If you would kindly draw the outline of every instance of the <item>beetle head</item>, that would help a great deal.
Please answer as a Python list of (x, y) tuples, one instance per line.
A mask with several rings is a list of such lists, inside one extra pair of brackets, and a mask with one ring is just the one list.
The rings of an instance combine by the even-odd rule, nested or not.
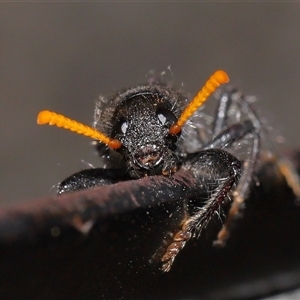
[(119, 151), (123, 154), (128, 165), (133, 171), (132, 173), (136, 173), (135, 177), (140, 177), (141, 175), (161, 173), (161, 171), (164, 167), (165, 162), (168, 161), (170, 154), (172, 157), (172, 150), (176, 149), (177, 136), (171, 136), (169, 133), (170, 126), (176, 122), (177, 118), (171, 110), (170, 102), (164, 100), (162, 95), (155, 94), (148, 92), (144, 92), (131, 95), (127, 98), (116, 108), (113, 120), (112, 132), (111, 137), (118, 140), (122, 143), (122, 147)]

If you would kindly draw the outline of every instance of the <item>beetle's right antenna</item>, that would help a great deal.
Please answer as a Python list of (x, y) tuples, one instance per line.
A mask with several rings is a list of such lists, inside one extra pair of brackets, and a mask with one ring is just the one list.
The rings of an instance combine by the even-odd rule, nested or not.
[(176, 135), (180, 132), (182, 127), (185, 123), (193, 114), (207, 99), (221, 84), (227, 83), (229, 80), (229, 78), (225, 71), (219, 70), (218, 70), (208, 79), (204, 86), (182, 113), (176, 123), (170, 127), (169, 131), (171, 135)]
[(100, 141), (104, 143), (109, 147), (113, 149), (117, 149), (121, 148), (122, 144), (119, 140), (113, 139), (107, 136), (93, 128), (78, 122), (70, 119), (60, 114), (46, 110), (39, 112), (37, 119), (37, 123), (40, 125), (47, 124), (52, 125), (56, 125), (57, 127), (61, 127), (77, 133)]

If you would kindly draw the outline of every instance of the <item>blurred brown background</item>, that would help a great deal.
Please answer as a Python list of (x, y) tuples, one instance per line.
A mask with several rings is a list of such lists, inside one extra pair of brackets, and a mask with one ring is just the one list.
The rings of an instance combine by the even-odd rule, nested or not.
[(54, 193), (52, 186), (67, 176), (86, 167), (82, 160), (98, 165), (89, 140), (66, 131), (46, 126), (36, 126), (36, 114), (43, 109), (51, 109), (88, 124), (92, 124), (94, 103), (99, 94), (107, 95), (118, 89), (144, 82), (148, 70), (165, 71), (170, 64), (174, 75), (174, 80), (179, 86), (183, 81), (186, 92), (195, 93), (214, 70), (221, 68), (226, 70), (231, 78), (231, 82), (245, 93), (258, 96), (259, 108), (286, 139), (284, 147), (288, 149), (299, 147), (300, 64), (300, 3), (172, 3), (0, 3), (0, 116), (1, 120), (0, 131), (1, 140), (0, 163), (0, 202), (13, 202)]

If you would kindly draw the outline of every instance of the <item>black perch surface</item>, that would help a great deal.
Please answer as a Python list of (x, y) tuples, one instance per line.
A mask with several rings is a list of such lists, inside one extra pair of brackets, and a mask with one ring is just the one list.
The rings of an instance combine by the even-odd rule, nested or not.
[[(231, 230), (231, 234), (225, 247), (219, 248), (212, 245), (222, 224), (218, 220), (202, 232), (200, 239), (191, 239), (177, 257), (171, 271), (167, 273), (161, 273), (159, 258), (161, 254), (159, 250), (168, 236), (168, 232), (178, 229), (183, 218), (182, 199), (187, 196), (192, 197), (197, 194), (192, 176), (188, 172), (178, 171), (173, 178), (158, 176), (118, 183), (114, 185), (64, 195), (60, 197), (50, 197), (0, 209), (0, 299), (7, 299), (254, 299), (294, 289), (300, 287), (300, 207), (298, 201), (273, 162), (266, 162), (257, 174), (259, 185), (253, 185), (250, 196), (240, 217), (235, 220)], [(293, 154), (293, 161), (299, 173), (300, 153)]]

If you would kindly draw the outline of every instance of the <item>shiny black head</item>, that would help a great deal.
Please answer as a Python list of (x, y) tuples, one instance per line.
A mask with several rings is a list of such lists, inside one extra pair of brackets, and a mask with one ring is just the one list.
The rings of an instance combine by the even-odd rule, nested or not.
[(142, 86), (128, 90), (114, 97), (108, 104), (110, 116), (110, 129), (109, 136), (122, 142), (122, 147), (117, 151), (122, 154), (129, 170), (130, 175), (136, 178), (148, 175), (159, 174), (170, 174), (178, 168), (179, 161), (174, 151), (177, 147), (177, 142), (179, 135), (170, 135), (169, 130), (171, 126), (176, 122), (178, 117), (181, 112), (182, 102), (187, 100), (181, 94), (170, 89), (164, 86), (156, 85)]

